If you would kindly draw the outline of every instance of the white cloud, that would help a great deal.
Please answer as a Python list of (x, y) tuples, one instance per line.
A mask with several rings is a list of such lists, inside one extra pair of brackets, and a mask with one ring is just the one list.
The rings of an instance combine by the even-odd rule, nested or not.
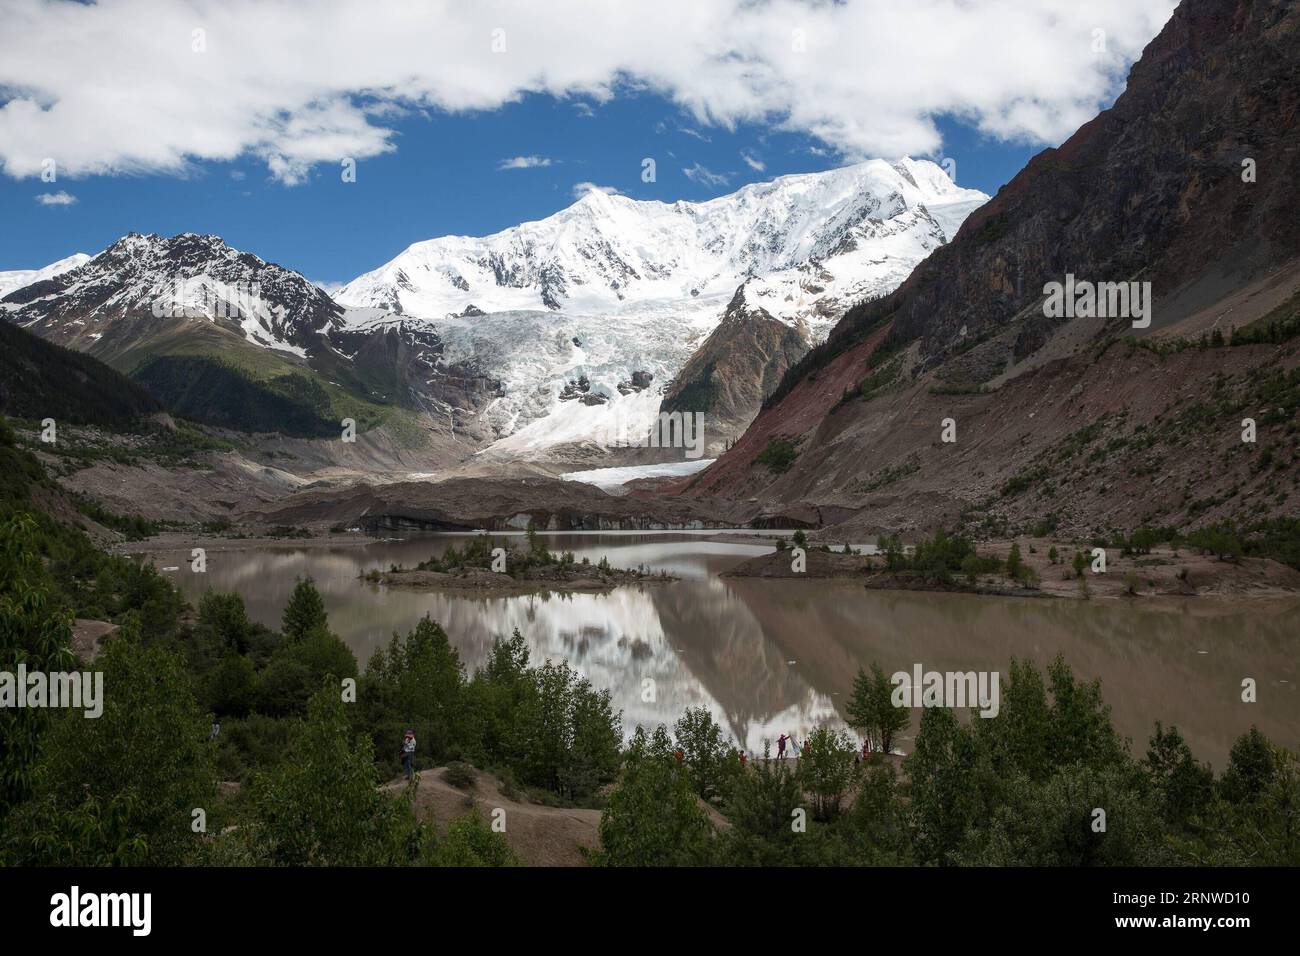
[(497, 170), (506, 170), (523, 169), (552, 166), (553, 162), (550, 158), (529, 155), (516, 157), (500, 160), (497, 166)]
[(69, 206), (79, 202), (75, 196), (63, 190), (53, 193), (46, 193), (40, 194), (35, 197), (36, 201), (41, 204), (47, 206)]
[(759, 172), (765, 171), (766, 165), (756, 156), (752, 150), (744, 149), (739, 152), (742, 159), (752, 170)]
[(683, 174), (692, 181), (700, 185), (711, 187), (725, 185), (729, 182), (729, 177), (724, 174), (715, 173), (697, 162), (692, 167), (682, 169)]
[[(990, 136), (1056, 144), (1100, 109), (1120, 89), (1128, 66), (1173, 11), (1174, 0), (909, 0), (846, 0), (840, 4), (811, 0), (622, 0), (614, 4), (596, 0), (499, 0), (493, 3), (315, 0), (308, 16), (294, 0), (106, 0), (93, 4), (0, 0), (0, 97), (0, 162), (8, 176), (31, 177), (54, 157), (61, 176), (154, 172), (185, 174), (194, 162), (258, 156), (282, 183), (302, 182), (314, 165), (376, 156), (398, 148), (392, 118), (441, 111), (491, 110), (530, 94), (583, 98), (597, 105), (626, 92), (654, 92), (672, 99), (697, 128), (755, 122), (806, 133), (849, 160), (867, 156), (934, 155), (942, 144), (934, 117), (955, 114)], [(1107, 53), (1093, 53), (1093, 29), (1105, 29)], [(206, 52), (194, 52), (195, 29), (203, 29)], [(493, 53), (493, 31), (500, 29), (505, 50)]]
[(588, 193), (594, 191), (612, 195), (621, 195), (620, 191), (614, 187), (599, 185), (595, 183), (584, 181), (575, 184), (572, 189), (572, 195), (575, 200), (580, 199)]

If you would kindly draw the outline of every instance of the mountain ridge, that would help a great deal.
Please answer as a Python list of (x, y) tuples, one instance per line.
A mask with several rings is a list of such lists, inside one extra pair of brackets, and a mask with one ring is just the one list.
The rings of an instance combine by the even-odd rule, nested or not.
[[(957, 525), (1007, 532), (1050, 521), (1073, 535), (1295, 515), (1294, 489), (1273, 484), (1275, 468), (1295, 468), (1300, 449), (1290, 422), (1297, 413), (1300, 311), (1300, 203), (1290, 186), (1300, 174), (1300, 85), (1291, 66), (1300, 59), (1300, 12), (1293, 3), (1186, 0), (1133, 68), (1128, 86), (1112, 108), (1085, 125), (1057, 149), (1044, 151), (963, 225), (953, 242), (933, 252), (895, 292), (851, 309), (822, 344), (790, 369), (744, 437), (708, 470), (669, 489), (733, 501), (736, 519), (835, 525), (844, 533), (923, 532)], [(1151, 281), (1156, 304), (1150, 328), (1133, 328), (1129, 317), (1049, 318), (1042, 306), (1045, 284), (1069, 273), (1097, 282)], [(770, 447), (781, 447), (791, 466), (778, 472), (763, 463)], [(1244, 418), (1260, 423), (1257, 442), (1241, 441)], [(954, 422), (956, 441), (941, 440), (945, 421)], [(1177, 491), (1151, 495), (1152, 482)], [(1207, 455), (1216, 463), (1210, 475), (1201, 473)]]

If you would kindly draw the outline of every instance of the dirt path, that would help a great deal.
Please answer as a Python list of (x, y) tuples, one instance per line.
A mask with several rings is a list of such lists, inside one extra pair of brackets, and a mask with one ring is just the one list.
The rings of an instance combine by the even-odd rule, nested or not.
[[(552, 807), (510, 799), (502, 793), (498, 782), (492, 775), (475, 770), (475, 786), (469, 791), (453, 787), (446, 779), (446, 768), (421, 770), (414, 805), (420, 818), (433, 820), (442, 832), (454, 818), (463, 816), (475, 808), (490, 822), (496, 809), (504, 810), (505, 835), (522, 864), (529, 866), (581, 866), (586, 864), (580, 848), (598, 848), (600, 810)], [(400, 778), (383, 786), (382, 790), (400, 794), (406, 783)]]
[(117, 629), (117, 625), (108, 622), (79, 618), (74, 621), (72, 632), (71, 645), (73, 652), (82, 663), (88, 663), (94, 660), (99, 652), (102, 640)]

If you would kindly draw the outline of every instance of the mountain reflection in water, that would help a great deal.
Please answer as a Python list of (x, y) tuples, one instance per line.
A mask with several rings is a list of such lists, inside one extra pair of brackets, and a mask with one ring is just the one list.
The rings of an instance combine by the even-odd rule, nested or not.
[[(241, 593), (254, 620), (276, 627), (297, 577), (311, 575), (322, 594), (332, 627), (363, 663), (375, 649), (428, 614), (443, 625), (470, 672), (485, 660), (495, 637), (519, 629), (531, 646), (533, 661), (567, 660), (623, 709), (626, 734), (638, 724), (673, 723), (685, 708), (704, 705), (753, 754), (784, 731), (799, 737), (827, 719), (840, 725), (856, 669), (877, 662), (888, 672), (913, 669), (1005, 671), (1013, 656), (1045, 665), (1061, 653), (1081, 678), (1099, 678), (1117, 727), (1142, 753), (1156, 721), (1177, 725), (1196, 754), (1221, 768), (1233, 740), (1253, 724), (1278, 743), (1296, 750), (1300, 734), (1300, 602), (1223, 603), (1205, 599), (1083, 602), (868, 590), (852, 582), (719, 578), (718, 573), (769, 549), (765, 544), (710, 541), (705, 533), (607, 533), (542, 535), (547, 547), (621, 567), (645, 565), (680, 577), (678, 582), (616, 589), (609, 593), (489, 596), (389, 588), (360, 581), (365, 570), (413, 564), (464, 540), (467, 535), (426, 535), (359, 546), (297, 547), (283, 543), (227, 552), (209, 550), (207, 574), (195, 574), (172, 554), (153, 554), (155, 564), (181, 566), (170, 575), (193, 603), (207, 587)], [(1241, 680), (1249, 676), (1258, 681), (1258, 703), (1241, 702)], [(901, 747), (909, 751), (916, 720)]]

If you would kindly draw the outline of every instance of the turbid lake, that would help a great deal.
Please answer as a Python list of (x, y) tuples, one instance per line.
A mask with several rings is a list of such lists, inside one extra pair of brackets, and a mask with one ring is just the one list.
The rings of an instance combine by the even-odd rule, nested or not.
[[(1117, 726), (1142, 753), (1156, 721), (1177, 725), (1197, 755), (1221, 768), (1232, 741), (1254, 723), (1275, 742), (1300, 750), (1300, 602), (1215, 602), (1202, 598), (1074, 601), (869, 590), (850, 582), (719, 578), (718, 573), (771, 548), (763, 543), (712, 542), (707, 534), (615, 532), (543, 535), (547, 547), (621, 567), (663, 569), (682, 580), (596, 594), (481, 596), (387, 588), (361, 581), (362, 572), (395, 564), (411, 566), (468, 536), (431, 534), (363, 545), (298, 547), (282, 543), (231, 551), (209, 551), (206, 574), (194, 574), (179, 554), (152, 554), (192, 602), (209, 587), (242, 594), (252, 618), (275, 627), (297, 578), (311, 576), (323, 595), (332, 628), (364, 663), (374, 649), (427, 614), (443, 625), (469, 670), (482, 663), (495, 637), (517, 629), (528, 639), (535, 661), (567, 659), (599, 688), (609, 688), (629, 734), (636, 724), (672, 723), (687, 706), (705, 705), (753, 753), (782, 732), (802, 735), (821, 721), (839, 722), (857, 668), (875, 661), (891, 673), (921, 664), (929, 671), (1005, 671), (1013, 656), (1045, 665), (1061, 653), (1080, 677), (1099, 678)], [(1258, 702), (1242, 702), (1242, 679), (1257, 681)], [(910, 732), (900, 749), (911, 751)]]

